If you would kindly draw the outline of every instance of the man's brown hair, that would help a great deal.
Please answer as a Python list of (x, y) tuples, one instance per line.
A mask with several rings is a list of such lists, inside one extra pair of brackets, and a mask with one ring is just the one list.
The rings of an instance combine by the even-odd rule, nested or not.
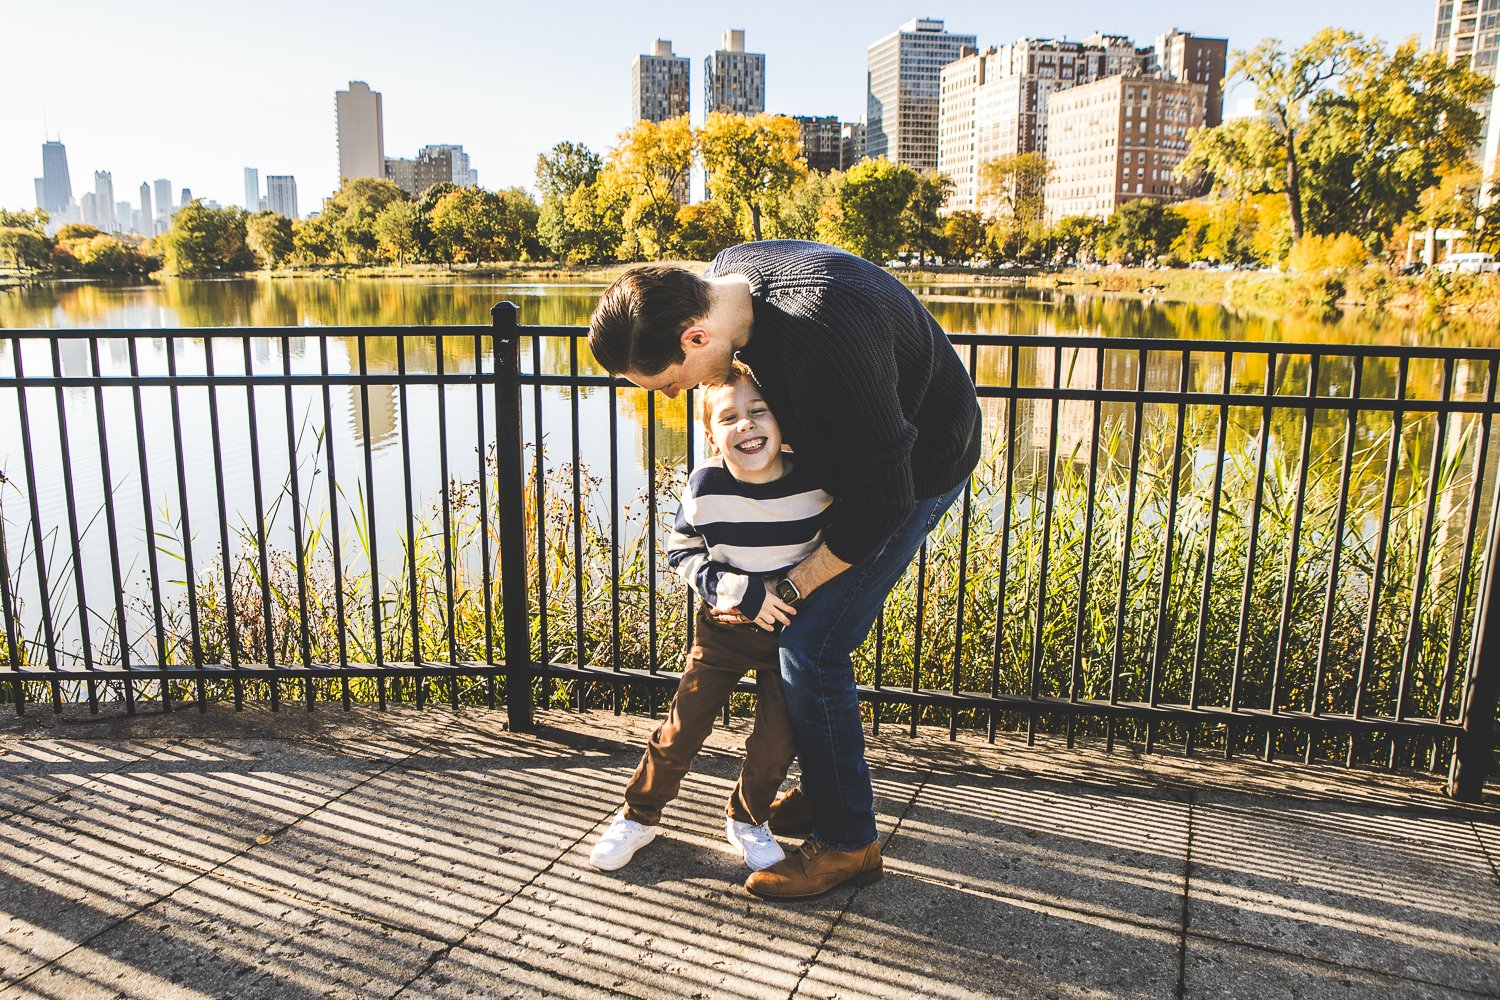
[(682, 268), (659, 265), (644, 265), (626, 272), (602, 295), (589, 321), (589, 345), (597, 361), (612, 374), (633, 373), (653, 376), (686, 358), (680, 342), (682, 333), (709, 313), (709, 282)]

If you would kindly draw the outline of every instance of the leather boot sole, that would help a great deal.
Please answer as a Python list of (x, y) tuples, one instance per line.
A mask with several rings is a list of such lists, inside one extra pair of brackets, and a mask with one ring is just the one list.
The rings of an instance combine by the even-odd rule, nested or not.
[(747, 891), (761, 899), (769, 901), (801, 901), (819, 898), (835, 890), (851, 884), (861, 888), (879, 882), (883, 875), (883, 864), (873, 869), (858, 873), (819, 891), (794, 895), (765, 893), (746, 885)]

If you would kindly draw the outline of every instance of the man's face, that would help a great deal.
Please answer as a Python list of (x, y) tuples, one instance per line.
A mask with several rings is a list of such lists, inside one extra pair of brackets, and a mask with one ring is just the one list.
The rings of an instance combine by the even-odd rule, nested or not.
[(733, 358), (728, 346), (719, 344), (717, 339), (701, 328), (692, 328), (683, 334), (684, 360), (652, 375), (629, 371), (623, 373), (624, 377), (640, 388), (660, 392), (669, 399), (702, 383), (716, 384), (725, 381), (730, 371)]

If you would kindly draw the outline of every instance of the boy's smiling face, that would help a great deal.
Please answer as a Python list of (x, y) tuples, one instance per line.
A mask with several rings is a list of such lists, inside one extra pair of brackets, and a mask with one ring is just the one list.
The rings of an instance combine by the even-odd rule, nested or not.
[(780, 431), (776, 421), (755, 383), (746, 377), (731, 385), (704, 387), (701, 391), (708, 394), (708, 416), (705, 429), (713, 446), (723, 458), (730, 473), (739, 481), (757, 483), (774, 481), (783, 474)]

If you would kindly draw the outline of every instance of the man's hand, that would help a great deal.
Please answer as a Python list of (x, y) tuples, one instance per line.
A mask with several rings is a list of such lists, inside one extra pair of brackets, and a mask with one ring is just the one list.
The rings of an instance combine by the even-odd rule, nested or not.
[(768, 631), (773, 631), (778, 625), (790, 625), (791, 616), (796, 615), (796, 609), (791, 605), (785, 602), (768, 590), (766, 594), (760, 611), (754, 620), (756, 625)]

